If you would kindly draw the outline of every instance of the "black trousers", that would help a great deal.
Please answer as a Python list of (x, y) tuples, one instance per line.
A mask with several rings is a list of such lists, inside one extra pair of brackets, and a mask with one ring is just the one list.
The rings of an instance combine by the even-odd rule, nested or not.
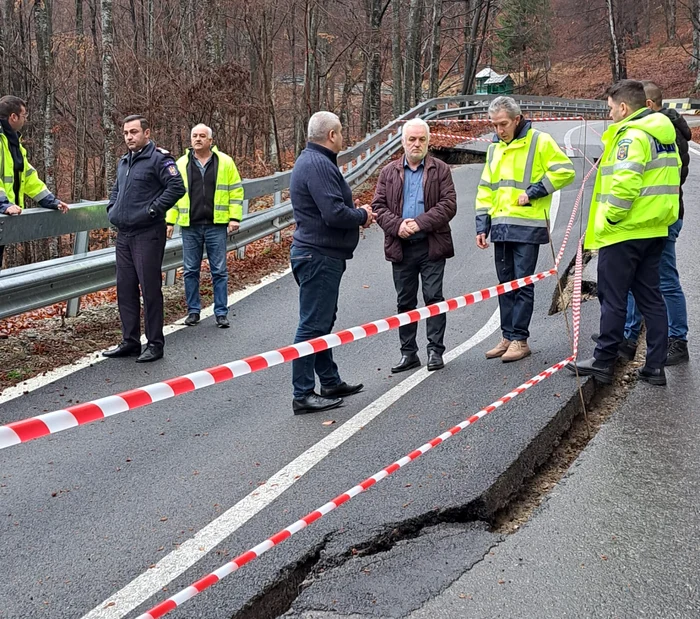
[(667, 353), (667, 338), (668, 328), (666, 307), (660, 289), (659, 264), (667, 237), (648, 239), (639, 239), (617, 243), (600, 249), (598, 263), (598, 297), (601, 305), (600, 334), (594, 355), (597, 360), (610, 364), (616, 359), (618, 347), (623, 339), (627, 308), (628, 291), (632, 291), (647, 326), (647, 347), (646, 366), (657, 370), (664, 366)]
[(149, 344), (160, 347), (164, 347), (164, 338), (163, 329), (164, 317), (161, 270), (166, 239), (166, 229), (164, 224), (131, 234), (117, 233), (116, 248), (117, 296), (124, 341), (130, 344), (139, 344), (141, 336), (139, 286), (143, 297), (144, 305), (145, 332)]
[[(527, 340), (530, 335), (529, 329), (534, 307), (534, 285), (529, 285), (498, 296), (502, 334), (505, 339), (512, 341), (520, 341)], [(540, 245), (526, 243), (504, 242), (494, 242), (494, 248), (495, 262), (499, 283), (504, 283), (534, 274), (537, 266)]]
[[(424, 303), (428, 305), (443, 301), (443, 283), (445, 260), (430, 261), (428, 255), (428, 243), (425, 239), (415, 242), (402, 242), (403, 252), (403, 260), (399, 263), (392, 263), (393, 278), (397, 295), (397, 305), (400, 313), (416, 309), (419, 283), (420, 278)], [(434, 351), (441, 355), (444, 353), (445, 347), (443, 343), (446, 325), (446, 314), (441, 314), (427, 319), (426, 327), (428, 342), (428, 351)], [(412, 323), (399, 327), (401, 353), (408, 355), (417, 353), (418, 349), (416, 338), (418, 323)]]

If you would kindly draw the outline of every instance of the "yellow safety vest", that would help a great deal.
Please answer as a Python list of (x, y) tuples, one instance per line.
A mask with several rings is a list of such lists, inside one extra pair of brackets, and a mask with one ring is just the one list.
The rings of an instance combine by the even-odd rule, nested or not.
[[(218, 224), (228, 223), (233, 219), (241, 221), (243, 215), (242, 210), (244, 195), (244, 191), (241, 178), (233, 159), (213, 146), (211, 155), (218, 157), (217, 177), (214, 198), (214, 212), (213, 223)], [(190, 223), (190, 203), (187, 172), (190, 154), (192, 149), (188, 149), (186, 153), (177, 162), (177, 166), (180, 172), (187, 191), (183, 197), (166, 214), (166, 223), (173, 225), (177, 223), (183, 227), (188, 227)]]
[[(518, 136), (508, 144), (500, 140), (489, 146), (486, 163), (483, 170), (476, 197), (476, 220), (477, 234), (490, 234), (492, 242), (518, 242), (543, 244), (549, 241), (548, 224), (552, 193), (570, 184), (575, 178), (575, 169), (569, 158), (563, 153), (554, 139), (547, 133), (532, 129), (528, 122)], [(518, 206), (518, 197), (532, 185), (540, 182), (548, 193), (545, 197), (530, 199), (530, 205)]]
[(7, 137), (0, 128), (0, 170), (2, 177), (0, 184), (0, 199), (5, 199), (23, 209), (25, 195), (38, 202), (52, 194), (41, 179), (39, 179), (36, 169), (28, 162), (26, 150), (20, 142), (20, 149), (24, 162), (24, 170), (20, 177), (19, 195), (15, 196), (14, 185), (14, 164)]
[(668, 236), (668, 226), (677, 221), (679, 212), (680, 160), (675, 142), (676, 136), (673, 124), (665, 115), (643, 108), (621, 122), (610, 125), (601, 138), (604, 146), (604, 153), (599, 163), (585, 238), (585, 248), (596, 249), (628, 240), (662, 237)]

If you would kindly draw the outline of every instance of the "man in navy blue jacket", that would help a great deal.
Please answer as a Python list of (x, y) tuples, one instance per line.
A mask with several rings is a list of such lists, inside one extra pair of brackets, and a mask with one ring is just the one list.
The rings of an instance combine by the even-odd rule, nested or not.
[[(342, 150), (343, 140), (340, 119), (332, 112), (321, 111), (313, 115), (309, 121), (307, 148), (299, 155), (292, 172), (290, 191), (296, 224), (291, 251), (292, 272), (299, 287), (299, 323), (294, 343), (304, 341), (331, 333), (335, 321), (340, 282), (346, 267), (346, 261), (351, 258), (359, 240), (359, 228), (369, 226), (375, 220), (369, 204), (357, 208), (353, 202), (351, 190), (338, 167), (337, 154)], [(293, 414), (311, 413), (338, 407), (342, 402), (342, 396), (348, 396), (361, 391), (363, 384), (350, 385), (342, 381), (330, 350), (294, 360), (292, 364), (293, 396)], [(314, 372), (318, 375), (321, 386), (321, 394), (316, 394)]]
[[(185, 193), (184, 183), (173, 159), (169, 152), (156, 146), (150, 139), (150, 129), (147, 121), (143, 116), (133, 115), (123, 120), (124, 138), (129, 152), (119, 160), (116, 181), (111, 191), (107, 209), (109, 221), (118, 229), (116, 244), (117, 297), (122, 326), (123, 340), (117, 347), (102, 354), (111, 358), (138, 355), (137, 362), (152, 362), (163, 357), (164, 340), (163, 327), (163, 303), (161, 270), (166, 240), (165, 214)], [(140, 341), (140, 312), (139, 285), (143, 296), (145, 330), (148, 341), (146, 349), (142, 353)]]

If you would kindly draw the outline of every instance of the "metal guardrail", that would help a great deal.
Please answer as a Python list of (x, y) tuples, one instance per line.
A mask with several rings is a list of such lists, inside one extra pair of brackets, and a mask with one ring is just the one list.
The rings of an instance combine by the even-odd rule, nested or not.
[[(63, 301), (69, 300), (68, 316), (77, 314), (79, 296), (114, 286), (116, 281), (115, 253), (113, 248), (87, 252), (88, 231), (109, 227), (104, 201), (76, 204), (65, 214), (39, 208), (26, 210), (21, 216), (0, 216), (0, 245), (75, 233), (74, 255), (7, 270), (0, 272), (0, 319)], [(420, 116), (427, 120), (485, 113), (492, 97), (484, 95), (469, 95), (464, 97), (445, 97), (424, 102), (338, 156), (338, 160), (350, 185), (357, 186), (371, 176), (381, 164), (401, 148), (400, 134), (402, 122)], [(263, 178), (243, 180), (245, 194), (244, 211), (245, 215), (239, 231), (230, 237), (227, 245), (229, 251), (238, 250), (240, 257), (247, 244), (273, 234), (278, 238), (281, 230), (294, 223), (291, 202), (281, 202), (281, 192), (289, 187), (291, 170)], [(602, 101), (516, 96), (524, 111), (539, 111), (595, 115), (607, 115), (607, 108)], [(176, 269), (182, 265), (182, 240), (177, 238), (167, 242), (163, 264), (167, 283), (173, 284)], [(269, 195), (274, 196), (274, 206), (264, 211), (247, 214), (248, 200)]]

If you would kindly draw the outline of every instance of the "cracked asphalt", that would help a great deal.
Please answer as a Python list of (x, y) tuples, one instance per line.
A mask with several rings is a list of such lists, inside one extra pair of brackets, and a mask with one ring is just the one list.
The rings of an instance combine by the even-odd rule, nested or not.
[[(389, 368), (399, 357), (397, 333), (390, 332), (337, 349), (336, 355), (344, 380), (364, 382), (365, 390), (328, 415), (292, 416), (290, 367), (285, 365), (0, 452), (1, 618), (80, 618), (96, 609), (91, 618), (134, 617), (493, 401), (570, 353), (562, 314), (548, 316), (556, 282), (551, 278), (537, 284), (530, 358), (514, 364), (485, 361), (483, 354), (500, 336), (495, 332), (410, 389), (406, 388), (369, 423), (329, 453), (268, 506), (259, 511), (213, 548), (202, 548), (200, 558), (163, 587), (148, 588), (149, 573), (170, 552), (258, 488), (283, 467), (369, 406), (376, 406), (406, 375), (391, 376)], [(576, 411), (576, 381), (562, 371), (194, 599), (168, 615), (187, 618), (272, 617), (284, 614), (314, 565), (342, 570), (317, 579), (327, 609), (332, 598), (343, 602), (343, 612), (402, 617), (435, 599), (500, 541), (484, 524), (546, 457)], [(293, 340), (297, 311), (297, 288), (287, 275), (237, 303), (231, 330), (217, 330), (211, 319), (168, 336), (164, 361), (144, 368), (127, 359), (99, 363), (1, 406), (0, 422), (5, 423), (286, 345)], [(374, 228), (362, 240), (342, 282), (337, 330), (396, 313), (390, 265), (383, 258), (381, 230)], [(468, 165), (453, 170), (458, 192), (458, 214), (452, 225), (457, 255), (446, 265), (445, 294), (449, 298), (495, 283), (492, 251), (479, 251), (474, 245), (473, 202), (481, 165)], [(485, 327), (498, 304), (491, 300), (449, 314), (446, 341), (450, 351)], [(579, 186), (575, 184), (562, 192), (560, 211), (553, 236), (558, 249)], [(140, 576), (144, 584), (136, 608), (108, 602), (114, 594)], [(584, 333), (591, 333), (598, 315), (595, 302), (584, 310)], [(379, 552), (388, 546), (392, 570), (376, 569)], [(306, 612), (303, 603), (320, 589), (305, 590), (289, 612)], [(359, 568), (363, 597), (351, 596), (354, 565)], [(397, 581), (420, 592), (408, 597), (391, 593)], [(561, 138), (575, 123), (541, 127)], [(543, 246), (538, 269), (551, 267), (551, 252)], [(565, 263), (573, 258), (574, 242), (568, 248)], [(330, 593), (336, 582), (345, 593)], [(423, 326), (418, 340), (426, 345)], [(584, 355), (593, 345), (584, 340)], [(583, 160), (575, 159), (580, 176)]]

